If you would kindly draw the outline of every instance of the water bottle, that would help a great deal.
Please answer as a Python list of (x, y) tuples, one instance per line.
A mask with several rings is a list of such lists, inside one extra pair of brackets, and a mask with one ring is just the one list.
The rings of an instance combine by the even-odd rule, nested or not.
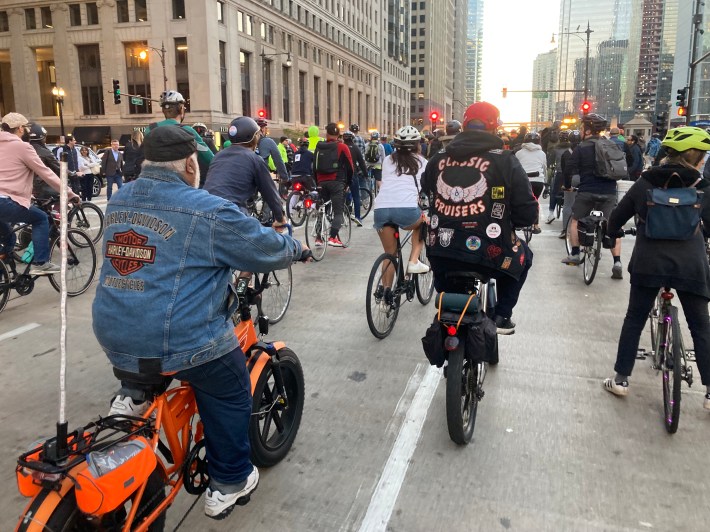
[(33, 243), (31, 241), (25, 250), (21, 258), (22, 262), (26, 263), (28, 264), (32, 262), (34, 256)]

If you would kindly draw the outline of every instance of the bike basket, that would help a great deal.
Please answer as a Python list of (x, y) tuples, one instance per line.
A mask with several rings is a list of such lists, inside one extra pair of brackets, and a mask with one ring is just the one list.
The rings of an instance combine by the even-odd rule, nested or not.
[(157, 459), (147, 440), (140, 435), (130, 440), (117, 443), (103, 450), (90, 452), (87, 456), (88, 467), (79, 473), (76, 477), (76, 498), (78, 507), (83, 513), (98, 516), (113, 511), (121, 505), (146, 481), (156, 466)]
[(579, 242), (580, 246), (584, 247), (591, 246), (594, 244), (596, 225), (594, 221), (590, 217), (586, 217), (578, 220), (577, 233), (578, 231)]

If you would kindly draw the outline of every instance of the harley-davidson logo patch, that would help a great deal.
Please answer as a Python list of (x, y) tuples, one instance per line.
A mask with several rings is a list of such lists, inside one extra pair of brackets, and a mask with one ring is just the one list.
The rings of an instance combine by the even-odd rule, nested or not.
[(146, 264), (152, 264), (155, 260), (155, 246), (147, 246), (144, 244), (148, 241), (148, 237), (137, 233), (132, 229), (122, 233), (116, 233), (113, 240), (107, 241), (105, 255), (120, 275), (125, 276), (140, 270)]

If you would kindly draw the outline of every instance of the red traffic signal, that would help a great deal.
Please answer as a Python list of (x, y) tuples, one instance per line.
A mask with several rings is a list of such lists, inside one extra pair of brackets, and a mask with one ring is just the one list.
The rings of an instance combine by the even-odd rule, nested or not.
[(505, 86), (502, 90), (502, 97), (505, 98), (507, 97), (507, 94), (508, 90)]
[(432, 122), (436, 122), (438, 120), (439, 116), (438, 112), (435, 111), (430, 113), (430, 119)]
[(257, 113), (257, 116), (260, 118), (266, 118), (266, 111), (263, 109), (259, 109)]
[(588, 114), (590, 111), (592, 107), (590, 103), (586, 101), (582, 103), (581, 108), (581, 109), (584, 114)]
[(687, 107), (683, 106), (679, 107), (677, 112), (678, 116), (686, 116), (687, 114)]

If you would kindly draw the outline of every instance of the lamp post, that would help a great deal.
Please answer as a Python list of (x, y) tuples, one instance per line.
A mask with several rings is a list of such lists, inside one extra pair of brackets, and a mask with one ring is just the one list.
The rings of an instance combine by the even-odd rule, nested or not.
[(64, 140), (65, 134), (64, 124), (63, 117), (63, 105), (65, 93), (63, 89), (57, 86), (52, 88), (52, 93), (55, 97), (57, 101), (58, 105), (59, 114), (60, 122), (60, 132), (63, 140)]
[[(590, 28), (589, 20), (586, 31), (565, 32), (561, 32), (556, 35), (574, 35), (579, 38), (585, 43), (585, 39), (581, 37), (581, 34), (586, 34), (586, 44), (585, 67), (584, 97), (585, 102), (588, 98), (589, 64), (590, 42), (590, 36), (593, 31)], [(555, 44), (554, 33), (552, 34), (551, 44)]]
[[(266, 78), (266, 69), (267, 67), (266, 58), (270, 57), (274, 57), (286, 55), (287, 57), (285, 63), (284, 63), (287, 68), (289, 68), (293, 65), (291, 54), (290, 52), (279, 52), (267, 54), (264, 47), (262, 47), (262, 53), (259, 55), (262, 59), (262, 79), (265, 80)], [(269, 89), (268, 100), (268, 105), (263, 106), (268, 109), (267, 110), (270, 115), (271, 113), (271, 95), (270, 93), (271, 89)], [(266, 89), (264, 86), (264, 104), (267, 98)]]
[[(164, 47), (164, 42), (161, 42), (161, 48), (159, 49), (153, 47), (147, 46), (147, 49), (152, 50), (158, 54), (161, 62), (162, 67), (164, 87), (164, 91), (167, 91), (167, 81), (165, 59), (165, 55), (166, 51)], [(140, 59), (145, 60), (148, 55), (147, 50), (141, 50), (139, 54)]]

